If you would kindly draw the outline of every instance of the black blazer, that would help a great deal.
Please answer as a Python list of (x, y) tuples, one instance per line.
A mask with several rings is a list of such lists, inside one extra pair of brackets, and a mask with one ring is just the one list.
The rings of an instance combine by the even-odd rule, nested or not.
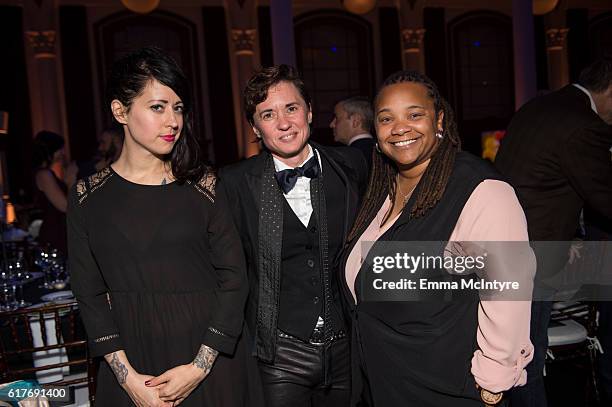
[[(268, 152), (264, 151), (258, 155), (220, 169), (218, 188), (222, 188), (227, 195), (232, 215), (241, 238), (246, 259), (250, 293), (247, 302), (246, 318), (247, 326), (251, 335), (256, 337), (257, 316), (259, 285), (258, 254), (258, 225), (260, 206), (260, 197), (263, 174)], [(348, 147), (326, 147), (310, 142), (313, 147), (317, 149), (322, 156), (326, 158), (340, 177), (345, 187), (345, 207), (343, 223), (344, 237), (345, 242), (354, 221), (366, 183), (367, 173), (366, 163), (360, 153)], [(330, 259), (331, 265), (330, 269), (335, 273), (337, 269), (337, 259)]]
[(501, 144), (495, 163), (496, 167), (507, 177), (516, 190), (527, 217), (530, 240), (571, 240), (577, 230), (581, 208), (586, 205), (608, 219), (612, 219), (612, 166), (609, 149), (612, 144), (612, 129), (591, 108), (588, 96), (572, 84), (557, 91), (529, 102), (516, 113)]
[(372, 158), (372, 154), (374, 147), (375, 143), (375, 139), (373, 138), (367, 138), (359, 139), (350, 144), (349, 146), (360, 150), (364, 156), (368, 164), (368, 168), (372, 167), (371, 166)]

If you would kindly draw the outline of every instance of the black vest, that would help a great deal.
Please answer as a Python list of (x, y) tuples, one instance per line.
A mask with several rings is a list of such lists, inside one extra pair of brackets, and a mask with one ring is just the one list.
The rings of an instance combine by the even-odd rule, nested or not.
[[(477, 293), (469, 292), (453, 296), (450, 301), (364, 302), (358, 304), (353, 312), (353, 333), (359, 342), (360, 358), (366, 369), (375, 405), (387, 406), (478, 407), (483, 405), (475, 389), (475, 381), (471, 373), (471, 360), (476, 349), (477, 313), (479, 299)], [(403, 213), (393, 226), (378, 241), (447, 241), (452, 233), (463, 208), (475, 188), (485, 179), (501, 179), (494, 169), (485, 162), (466, 153), (458, 153), (454, 169), (441, 201), (421, 218), (408, 220), (407, 213)], [(417, 194), (413, 194), (407, 206), (412, 204)], [(359, 282), (365, 272), (363, 268), (357, 278)], [(356, 286), (358, 299), (360, 294), (358, 282)], [(375, 245), (368, 257), (376, 250)]]
[[(310, 338), (319, 316), (323, 317), (323, 303), (324, 299), (323, 284), (320, 268), (319, 233), (315, 213), (311, 215), (308, 227), (304, 226), (287, 202), (283, 199), (283, 236), (281, 258), (281, 277), (280, 306), (278, 320), (278, 329), (306, 341)], [(338, 175), (322, 155), (323, 182), (328, 223), (328, 242), (332, 292), (334, 300), (331, 314), (334, 331), (344, 329), (337, 281), (337, 270), (334, 266), (333, 260), (341, 248), (343, 240), (343, 225), (345, 206), (345, 186)]]

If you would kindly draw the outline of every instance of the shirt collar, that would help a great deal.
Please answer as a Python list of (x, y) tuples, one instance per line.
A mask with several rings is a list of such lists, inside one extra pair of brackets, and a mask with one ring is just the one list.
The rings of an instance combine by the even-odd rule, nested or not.
[(363, 133), (352, 137), (349, 141), (348, 144), (349, 146), (354, 142), (361, 139), (373, 138), (373, 136), (371, 134), (367, 133)]
[(572, 85), (579, 89), (587, 95), (590, 101), (591, 107), (593, 111), (597, 114), (598, 114), (598, 112), (593, 98), (592, 97), (591, 93), (585, 88), (582, 86), (576, 83), (575, 83)]
[[(308, 144), (306, 147), (310, 150), (309, 151), (308, 155), (304, 160), (304, 161), (297, 166), (298, 167), (299, 167), (305, 164), (309, 159), (313, 157), (315, 152), (316, 152), (320, 168), (322, 169), (321, 163), (321, 159), (318, 151), (317, 151)], [(272, 156), (276, 172), (281, 171), (286, 169), (290, 169), (297, 168), (289, 166), (278, 159), (276, 157)]]

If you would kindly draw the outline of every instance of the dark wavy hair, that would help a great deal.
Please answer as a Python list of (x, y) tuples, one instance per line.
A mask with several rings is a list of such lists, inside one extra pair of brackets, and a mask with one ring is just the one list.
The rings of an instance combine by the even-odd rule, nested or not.
[(38, 168), (47, 167), (51, 164), (55, 153), (64, 147), (65, 141), (63, 137), (54, 132), (44, 130), (37, 133), (34, 139), (32, 159), (32, 168)]
[[(399, 71), (389, 76), (379, 88), (375, 101), (376, 106), (381, 91), (388, 86), (401, 83), (417, 83), (423, 85), (427, 90), (427, 94), (433, 102), (436, 117), (443, 111), (443, 137), (433, 153), (430, 162), (414, 192), (416, 196), (413, 205), (408, 209), (410, 219), (422, 217), (441, 199), (453, 169), (456, 153), (462, 149), (452, 108), (441, 96), (437, 87), (433, 81), (426, 76), (416, 71)], [(359, 237), (374, 218), (387, 196), (394, 202), (397, 176), (398, 171), (394, 163), (382, 153), (374, 152), (368, 188), (349, 238), (349, 242)]]
[(180, 136), (171, 151), (165, 159), (171, 163), (173, 175), (179, 183), (189, 181), (198, 182), (209, 169), (204, 161), (204, 153), (201, 141), (193, 134), (193, 102), (190, 84), (177, 62), (165, 52), (156, 47), (144, 47), (133, 52), (116, 61), (113, 65), (106, 88), (106, 106), (110, 107), (113, 100), (118, 100), (129, 110), (134, 99), (141, 94), (143, 90), (151, 80), (155, 80), (170, 88), (176, 93), (183, 103), (183, 126)]
[(243, 93), (245, 113), (247, 121), (252, 125), (254, 124), (254, 114), (256, 110), (256, 106), (267, 99), (269, 89), (273, 86), (281, 82), (290, 82), (295, 86), (306, 103), (309, 108), (311, 105), (311, 99), (306, 89), (305, 85), (298, 72), (294, 67), (284, 64), (263, 68), (252, 76), (247, 83)]

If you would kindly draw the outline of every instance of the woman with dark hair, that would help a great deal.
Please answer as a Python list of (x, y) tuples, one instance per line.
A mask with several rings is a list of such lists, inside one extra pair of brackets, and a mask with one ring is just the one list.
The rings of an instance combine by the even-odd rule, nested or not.
[[(430, 79), (416, 72), (402, 71), (390, 76), (383, 84), (375, 100), (375, 124), (377, 135), (377, 149), (367, 192), (351, 233), (344, 260), (346, 282), (344, 296), (352, 320), (358, 370), (364, 372), (374, 406), (447, 406), (451, 407), (493, 405), (502, 401), (503, 391), (525, 383), (524, 366), (531, 360), (532, 348), (529, 338), (529, 315), (532, 278), (535, 270), (533, 253), (529, 250), (525, 217), (512, 188), (485, 162), (460, 150), (460, 142), (450, 106), (440, 96), (436, 86)], [(398, 248), (409, 252), (411, 242), (441, 242), (436, 254), (445, 254), (451, 245), (444, 242), (458, 242), (456, 254), (478, 252), (470, 243), (498, 241), (518, 241), (523, 253), (510, 262), (507, 255), (517, 250), (497, 251), (496, 264), (485, 264), (488, 275), (509, 277), (524, 283), (522, 301), (486, 301), (478, 291), (452, 292), (419, 292), (420, 301), (397, 301), (396, 290), (382, 301), (368, 299), (373, 253), (396, 253)], [(468, 277), (438, 266), (429, 277), (441, 276), (455, 282)], [(367, 253), (362, 242), (376, 242)], [(359, 392), (359, 376), (355, 374), (354, 387)]]
[(311, 101), (303, 81), (295, 67), (283, 64), (258, 70), (248, 81), (243, 94), (245, 115), (255, 134), (261, 140), (263, 149), (259, 155), (224, 168), (220, 174), (220, 186), (231, 200), (230, 210), (241, 235), (248, 270), (250, 291), (246, 309), (245, 337), (253, 337), (248, 342), (257, 361), (267, 407), (298, 407), (347, 406), (350, 396), (350, 345), (347, 335), (347, 325), (343, 317), (336, 260), (345, 242), (357, 211), (361, 191), (366, 179), (366, 163), (359, 151), (346, 147), (332, 148), (319, 145), (310, 140), (312, 115)]
[(68, 224), (69, 256), (73, 287), (88, 334), (91, 355), (105, 357), (99, 373), (96, 400), (100, 405), (168, 406), (181, 404), (195, 406), (246, 406), (243, 382), (242, 349), (235, 350), (242, 326), (247, 287), (240, 242), (223, 196), (215, 191), (216, 175), (203, 162), (203, 155), (197, 138), (191, 131), (192, 101), (187, 80), (175, 61), (157, 48), (143, 48), (124, 57), (115, 63), (107, 85), (107, 105), (125, 133), (122, 153), (112, 165), (79, 182), (69, 195)]
[(67, 205), (67, 188), (65, 182), (54, 173), (53, 166), (64, 165), (64, 139), (58, 134), (48, 131), (41, 131), (35, 137), (33, 149), (33, 159), (34, 175), (37, 192), (35, 202), (42, 212), (42, 224), (37, 239), (39, 243), (50, 246), (58, 250), (64, 255), (66, 254), (66, 218), (65, 214)]

